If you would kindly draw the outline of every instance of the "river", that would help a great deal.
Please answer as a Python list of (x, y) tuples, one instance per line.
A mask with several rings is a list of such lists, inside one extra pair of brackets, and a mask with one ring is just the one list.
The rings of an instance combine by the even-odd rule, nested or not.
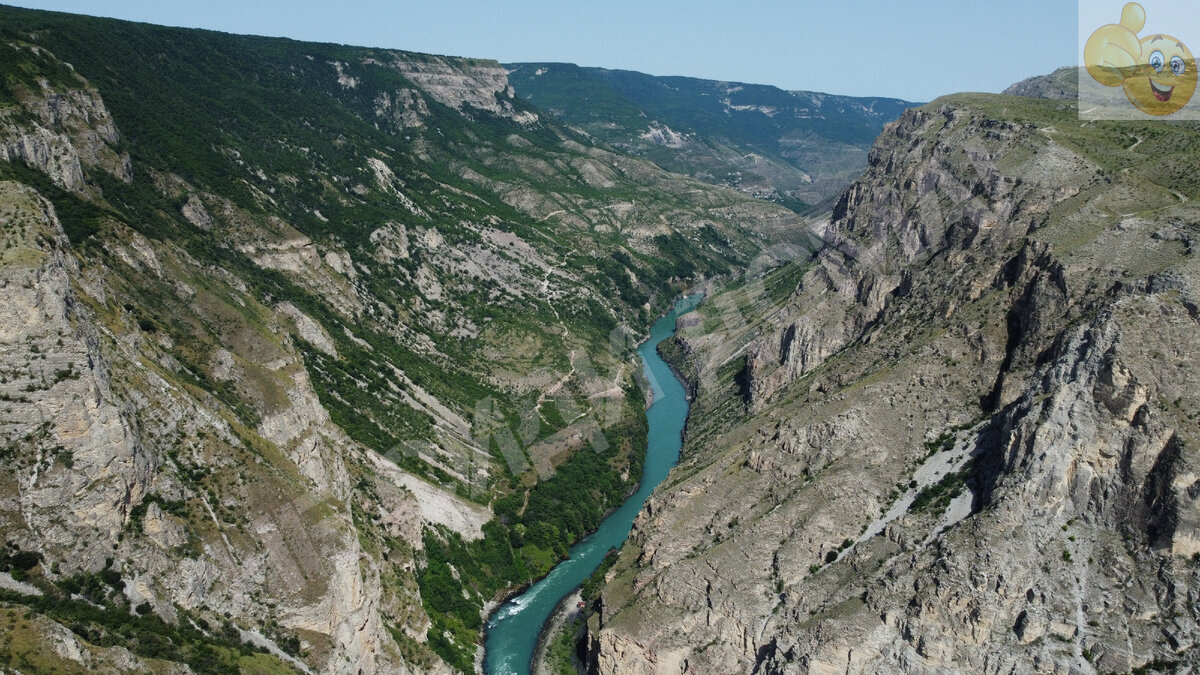
[(653, 402), (646, 412), (648, 423), (648, 443), (642, 478), (638, 490), (604, 520), (596, 531), (571, 548), (569, 558), (561, 562), (545, 577), (534, 584), (524, 593), (505, 602), (494, 610), (488, 621), (484, 670), (490, 675), (528, 674), (542, 628), (559, 602), (589, 577), (599, 565), (610, 548), (620, 547), (628, 536), (635, 517), (652, 491), (667, 475), (678, 459), (682, 442), (681, 437), (689, 407), (684, 387), (657, 352), (657, 345), (674, 334), (676, 319), (694, 308), (700, 300), (700, 295), (682, 298), (669, 313), (652, 326), (649, 338), (638, 347), (644, 371), (653, 393)]

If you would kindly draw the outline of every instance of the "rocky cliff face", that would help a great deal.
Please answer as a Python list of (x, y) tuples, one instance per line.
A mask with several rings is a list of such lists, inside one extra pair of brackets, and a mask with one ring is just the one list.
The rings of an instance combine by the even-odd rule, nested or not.
[[(315, 662), (330, 670), (391, 669), (402, 664), (381, 621), (382, 594), (378, 564), (363, 550), (345, 504), (352, 500), (347, 461), (362, 455), (331, 421), (315, 395), (295, 348), (257, 344), (269, 364), (266, 377), (282, 396), (255, 432), (232, 425), (220, 402), (192, 391), (178, 379), (179, 364), (169, 355), (173, 340), (150, 321), (129, 326), (125, 317), (104, 316), (104, 301), (123, 281), (92, 268), (85, 274), (51, 204), (32, 187), (9, 181), (0, 185), (5, 248), (0, 274), (2, 435), (7, 461), (3, 472), (5, 536), (12, 547), (39, 553), (49, 582), (116, 567), (124, 579), (124, 600), (179, 622), (181, 611), (236, 616), (255, 633), (266, 623), (303, 635)], [(185, 298), (196, 294), (178, 275), (178, 257), (130, 231), (107, 244), (148, 276), (171, 279)], [(68, 666), (97, 666), (88, 650), (59, 648), (79, 641), (72, 636), (55, 641)], [(394, 510), (418, 512), (416, 500), (393, 487)], [(32, 164), (57, 182), (70, 175), (57, 173), (57, 164)], [(222, 351), (232, 370), (244, 358)], [(62, 187), (84, 189), (66, 179)], [(129, 654), (127, 668), (140, 662)]]
[[(114, 392), (96, 328), (72, 289), (71, 279), (80, 272), (52, 206), (29, 187), (7, 181), (2, 185), (6, 242), (0, 286), (3, 299), (3, 416), (3, 436), (10, 462), (10, 490), (4, 511), (38, 536), (38, 541), (26, 540), (63, 559), (66, 568), (100, 569), (111, 552), (132, 507), (143, 499), (157, 462), (142, 447), (130, 409)], [(79, 537), (79, 530), (102, 532), (102, 536)]]
[(1142, 128), (1081, 125), (1067, 103), (961, 95), (908, 112), (876, 142), (867, 174), (846, 192), (823, 233), (828, 245), (807, 265), (787, 266), (714, 297), (679, 333), (700, 385), (683, 461), (645, 509), (604, 590), (601, 612), (590, 627), (593, 667), (599, 672), (948, 672), (1112, 671), (1189, 660), (1200, 629), (1191, 598), (1196, 592), (1196, 414), (1189, 400), (1197, 339), (1194, 182), (1187, 173), (1163, 173), (1160, 158), (1184, 165), (1197, 138), (1190, 129), (1164, 131), (1155, 150), (1129, 152)]
[(473, 108), (507, 118), (524, 125), (535, 124), (538, 120), (537, 112), (529, 110), (517, 110), (512, 103), (516, 93), (509, 84), (506, 70), (496, 61), (470, 61), (465, 63), (461, 60), (431, 57), (420, 59), (396, 59), (394, 66), (396, 70), (415, 83), (436, 100), (461, 112)]
[[(1077, 192), (1095, 166), (1055, 145), (1042, 148), (1016, 172), (997, 165), (1031, 145), (1031, 129), (1002, 120), (976, 120), (978, 124), (963, 123), (968, 112), (945, 107), (935, 111), (909, 111), (889, 129), (888, 137), (874, 148), (868, 173), (842, 196), (833, 213), (833, 222), (823, 231), (825, 246), (798, 286), (794, 305), (803, 308), (775, 339), (759, 341), (749, 350), (746, 375), (751, 406), (760, 406), (779, 386), (813, 370), (879, 322), (895, 295), (916, 296), (933, 305), (929, 317), (954, 311), (956, 304), (973, 301), (1000, 275), (1004, 263), (1030, 268), (1029, 251), (1017, 264), (1004, 258), (1036, 224), (1035, 216)], [(942, 252), (959, 279), (973, 288), (954, 294), (944, 280), (933, 280), (914, 289), (918, 276), (929, 273), (927, 262)]]
[[(110, 113), (96, 90), (73, 72), (55, 72), (66, 80), (52, 85), (43, 73), (22, 73), (31, 80), (9, 83), (18, 106), (5, 108), (0, 114), (0, 160), (21, 162), (46, 174), (56, 185), (77, 193), (88, 192), (83, 167), (95, 167), (128, 182), (133, 178), (129, 155), (116, 151), (120, 138)], [(52, 70), (60, 70), (64, 67), (37, 46), (21, 42), (9, 42), (4, 47), (21, 55), (16, 58), (58, 66)]]

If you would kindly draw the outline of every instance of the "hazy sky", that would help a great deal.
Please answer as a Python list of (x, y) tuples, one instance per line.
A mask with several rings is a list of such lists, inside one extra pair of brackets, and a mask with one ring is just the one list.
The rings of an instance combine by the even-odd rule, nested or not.
[(21, 6), (123, 18), (161, 24), (464, 56), (493, 58), (503, 61), (566, 61), (588, 66), (630, 69), (658, 75), (684, 75), (854, 95), (878, 95), (924, 101), (954, 91), (997, 91), (1022, 78), (1076, 61), (1077, 3), (1064, 0), (946, 0), (917, 1), (699, 0), (421, 0), (3, 0)]

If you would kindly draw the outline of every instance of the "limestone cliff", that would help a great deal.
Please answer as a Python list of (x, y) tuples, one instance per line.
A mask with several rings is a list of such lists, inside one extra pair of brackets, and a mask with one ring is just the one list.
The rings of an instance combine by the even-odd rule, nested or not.
[(877, 140), (867, 172), (845, 195), (821, 232), (827, 244), (809, 263), (788, 265), (718, 295), (681, 327), (680, 338), (700, 385), (682, 462), (641, 514), (604, 591), (601, 610), (590, 627), (592, 665), (597, 672), (1106, 672), (1195, 660), (1191, 648), (1200, 635), (1196, 611), (1197, 464), (1194, 356), (1199, 345), (1195, 235), (1194, 129), (1154, 127), (1156, 147), (1133, 146), (1150, 128), (1080, 123), (1070, 103), (999, 96), (955, 96), (907, 113)]
[(518, 110), (514, 105), (515, 93), (509, 84), (506, 70), (498, 62), (473, 60), (465, 63), (461, 60), (431, 57), (420, 59), (405, 58), (395, 60), (394, 67), (403, 75), (417, 84), (434, 99), (457, 110), (469, 112), (472, 108), (510, 119), (524, 125), (535, 124), (538, 120), (537, 112), (529, 110)]
[[(6, 244), (0, 280), (2, 303), (2, 436), (8, 459), (3, 473), (6, 534), (11, 545), (41, 555), (50, 581), (100, 571), (116, 564), (125, 578), (124, 593), (130, 606), (143, 604), (173, 620), (181, 610), (223, 613), (245, 621), (270, 622), (303, 634), (331, 669), (387, 669), (397, 665), (380, 618), (381, 592), (377, 564), (363, 551), (347, 510), (352, 485), (344, 462), (359, 455), (318, 402), (295, 352), (276, 351), (276, 386), (286, 394), (276, 413), (264, 420), (258, 432), (273, 448), (246, 446), (258, 436), (231, 425), (216, 402), (197, 397), (170, 372), (172, 365), (143, 361), (145, 353), (162, 353), (163, 337), (137, 333), (117, 335), (93, 314), (94, 298), (78, 297), (83, 280), (78, 262), (50, 204), (28, 186), (5, 181), (1, 186)], [(398, 498), (395, 508), (416, 511), (419, 507), (411, 496)], [(143, 259), (158, 259), (144, 240)], [(264, 592), (273, 598), (270, 608), (260, 602)], [(173, 504), (172, 514), (165, 514), (159, 503)], [(103, 294), (103, 285), (85, 290)]]
[[(5, 44), (4, 49), (24, 54), (18, 57), (35, 61), (46, 68), (46, 72), (13, 73), (14, 82), (7, 84), (20, 106), (0, 109), (0, 159), (7, 161), (19, 160), (45, 173), (59, 186), (78, 193), (87, 191), (84, 167), (97, 167), (126, 181), (133, 179), (129, 155), (116, 151), (120, 138), (111, 116), (98, 92), (82, 78), (35, 45), (13, 41)], [(66, 81), (52, 84), (47, 78), (52, 72)], [(22, 75), (29, 79), (18, 79)]]
[[(3, 437), (7, 450), (10, 483), (4, 510), (24, 522), (31, 536), (27, 541), (60, 557), (67, 568), (99, 568), (112, 549), (132, 507), (143, 499), (157, 462), (142, 447), (129, 406), (113, 393), (108, 365), (102, 355), (97, 331), (72, 289), (71, 279), (79, 270), (52, 207), (31, 188), (7, 181), (1, 185), (6, 244), (0, 273), (1, 339), (3, 343)], [(101, 532), (103, 536), (79, 536), (80, 529)]]

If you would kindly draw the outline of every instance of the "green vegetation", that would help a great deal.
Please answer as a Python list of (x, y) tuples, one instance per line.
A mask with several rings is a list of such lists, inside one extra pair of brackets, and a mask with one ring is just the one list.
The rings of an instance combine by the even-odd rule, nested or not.
[(970, 460), (961, 470), (947, 473), (936, 483), (926, 487), (917, 494), (910, 507), (911, 511), (917, 513), (930, 512), (936, 514), (944, 512), (952, 500), (961, 493), (974, 470), (974, 460)]
[(237, 673), (242, 665), (257, 661), (259, 654), (278, 664), (277, 659), (268, 656), (259, 649), (241, 642), (235, 628), (230, 623), (215, 627), (198, 618), (197, 625), (208, 629), (207, 633), (182, 622), (177, 625), (168, 624), (153, 614), (144, 615), (132, 614), (125, 608), (97, 607), (88, 602), (72, 600), (61, 595), (32, 598), (0, 590), (0, 603), (17, 603), (66, 625), (83, 640), (101, 647), (122, 646), (143, 657), (185, 663), (198, 673)]
[(584, 602), (590, 606), (600, 597), (600, 592), (603, 586), (605, 576), (615, 563), (617, 561), (618, 553), (616, 549), (610, 549), (606, 554), (598, 567), (586, 581), (581, 585), (581, 595)]
[(545, 664), (555, 675), (575, 675), (582, 672), (580, 658), (582, 654), (585, 627), (592, 614), (598, 610), (597, 602), (607, 574), (617, 560), (618, 554), (617, 549), (610, 549), (597, 568), (581, 586), (580, 593), (585, 606), (581, 609), (571, 607), (567, 610), (573, 613), (570, 619), (564, 622), (560, 630), (554, 634), (552, 640), (546, 647)]
[(953, 448), (955, 440), (955, 434), (953, 430), (949, 430), (944, 432), (933, 440), (925, 442), (925, 447), (927, 452), (926, 457), (930, 457), (938, 452), (947, 451)]
[[(245, 668), (266, 667), (284, 672), (289, 670), (259, 648), (242, 642), (236, 626), (231, 623), (212, 624), (203, 617), (177, 609), (183, 616), (177, 624), (168, 624), (150, 610), (149, 604), (131, 608), (123, 593), (125, 582), (110, 558), (106, 567), (95, 573), (81, 572), (50, 582), (40, 573), (40, 554), (22, 551), (10, 542), (0, 552), (0, 568), (11, 572), (14, 577), (32, 582), (44, 593), (38, 597), (0, 590), (0, 609), (19, 607), (61, 623), (86, 642), (100, 647), (121, 646), (144, 658), (158, 659), (188, 664), (196, 673), (236, 673)], [(15, 657), (10, 642), (0, 649), (0, 664)]]
[[(794, 195), (794, 189), (810, 189), (809, 175), (819, 183), (833, 178), (829, 193), (835, 193), (862, 169), (862, 158), (847, 162), (846, 148), (866, 150), (884, 125), (912, 104), (894, 99), (848, 97), (784, 91), (771, 86), (720, 82), (682, 77), (658, 77), (635, 72), (582, 67), (560, 63), (509, 64), (511, 82), (519, 95), (568, 123), (581, 128), (611, 144), (645, 156), (668, 170), (681, 172), (718, 185), (774, 189), (771, 200), (801, 214), (812, 206)], [(652, 139), (652, 132), (684, 134), (684, 143), (661, 143)], [(753, 165), (729, 160), (750, 154), (757, 159)]]
[(107, 221), (118, 218), (114, 212), (63, 189), (52, 183), (46, 175), (31, 169), (21, 162), (0, 162), (0, 180), (11, 180), (35, 187), (41, 195), (49, 199), (55, 206), (56, 214), (71, 244), (83, 250), (90, 250), (90, 238), (103, 230)]
[(164, 512), (180, 518), (186, 518), (189, 512), (188, 504), (182, 500), (167, 500), (156, 494), (148, 494), (130, 510), (129, 518), (126, 524), (126, 530), (137, 532), (142, 530), (145, 516), (151, 504), (157, 504)]
[(27, 577), (29, 571), (36, 567), (42, 560), (41, 553), (20, 550), (14, 543), (8, 542), (6, 546), (0, 550), (0, 571), (8, 572), (19, 581)]
[[(609, 511), (619, 506), (641, 472), (647, 441), (646, 419), (639, 405), (642, 393), (632, 386), (627, 392), (621, 422), (604, 431), (608, 448), (601, 451), (587, 447), (570, 455), (551, 478), (536, 483), (526, 494), (519, 491), (497, 500), (493, 506), (498, 517), (484, 526), (484, 538), (467, 543), (458, 534), (442, 529), (425, 531), (425, 567), (418, 576), (423, 602), (435, 625), (430, 632), (430, 646), (446, 661), (469, 672), (472, 667), (475, 641), (481, 628), (480, 610), (483, 601), (545, 575), (566, 554), (570, 546), (594, 529)], [(630, 478), (622, 481), (621, 473), (627, 472)], [(443, 637), (447, 631), (454, 639)]]
[(944, 431), (936, 438), (923, 444), (926, 450), (926, 458), (930, 457), (937, 453), (952, 450), (955, 446), (957, 434), (974, 426), (978, 422), (972, 421), (950, 427)]
[(546, 664), (554, 675), (576, 675), (581, 671), (576, 665), (580, 638), (586, 624), (585, 615), (579, 614), (564, 623), (548, 646), (546, 654)]

